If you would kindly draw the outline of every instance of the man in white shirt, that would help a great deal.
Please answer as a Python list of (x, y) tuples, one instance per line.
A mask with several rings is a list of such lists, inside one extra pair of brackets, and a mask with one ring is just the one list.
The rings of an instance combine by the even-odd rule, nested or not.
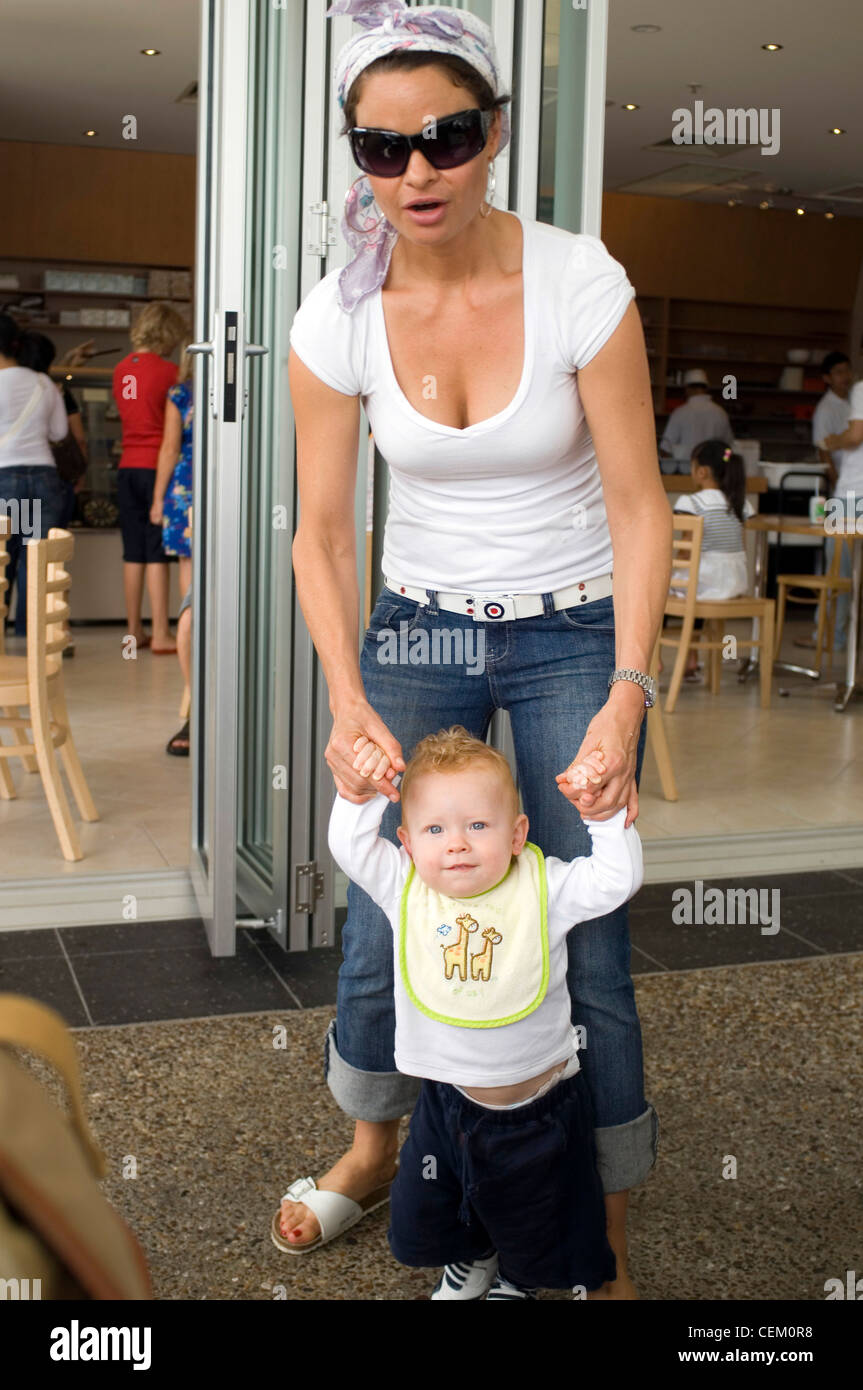
[[(863, 379), (850, 386), (847, 410), (848, 418), (847, 427), (841, 432), (828, 434), (820, 441), (816, 439), (820, 449), (826, 451), (839, 460), (838, 477), (832, 489), (833, 496), (842, 502), (847, 522), (855, 522), (858, 529), (863, 523)], [(837, 597), (835, 650), (843, 651), (849, 636), (856, 641), (856, 634), (847, 634), (851, 595), (844, 592)], [(850, 578), (852, 572), (851, 547), (843, 543), (839, 575)], [(833, 546), (838, 542), (832, 538), (826, 542), (826, 564), (830, 565)], [(852, 377), (849, 364), (848, 377)]]
[(849, 398), (853, 377), (850, 360), (843, 352), (832, 352), (824, 358), (821, 370), (827, 389), (817, 404), (812, 419), (812, 440), (818, 450), (819, 461), (829, 464), (831, 488), (835, 485), (842, 466), (842, 450), (830, 451), (822, 447), (822, 441), (829, 435), (838, 435), (843, 433), (848, 426), (850, 405)]
[(730, 419), (726, 411), (711, 399), (708, 378), (702, 369), (690, 369), (684, 374), (687, 402), (670, 413), (660, 444), (660, 465), (663, 473), (688, 473), (692, 452), (696, 445), (708, 439), (718, 438), (733, 446), (734, 434)]

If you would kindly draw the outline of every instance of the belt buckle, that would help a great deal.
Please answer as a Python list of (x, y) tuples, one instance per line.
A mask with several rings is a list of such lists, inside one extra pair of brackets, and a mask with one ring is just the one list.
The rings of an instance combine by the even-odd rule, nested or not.
[(515, 609), (515, 598), (511, 595), (491, 596), (481, 596), (473, 601), (471, 611), (475, 622), (494, 622), (514, 620), (516, 616)]

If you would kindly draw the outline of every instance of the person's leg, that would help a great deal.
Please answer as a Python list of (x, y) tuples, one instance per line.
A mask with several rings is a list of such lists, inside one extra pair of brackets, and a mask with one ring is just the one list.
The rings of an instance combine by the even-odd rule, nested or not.
[(141, 614), (145, 567), (143, 563), (123, 562), (124, 595), (127, 618), (126, 632), (139, 642), (144, 635)]
[[(591, 852), (589, 835), (576, 809), (563, 797), (554, 779), (575, 758), (590, 721), (607, 700), (607, 684), (615, 659), (612, 598), (546, 618), (511, 624), (510, 652), (497, 664), (490, 662), (492, 689), (510, 711), (523, 803), (530, 822), (529, 837), (546, 853), (566, 860)], [(627, 905), (604, 917), (576, 925), (567, 938), (573, 1023), (584, 1028), (584, 1040), (580, 1055), (594, 1108), (598, 1165), (606, 1197), (609, 1239), (617, 1257), (618, 1277), (611, 1296), (635, 1296), (626, 1271), (625, 1218), (628, 1187), (644, 1180), (655, 1159), (657, 1123), (655, 1113), (644, 1097), (641, 1033), (631, 979)], [(646, 720), (639, 736), (637, 769), (640, 776), (646, 733)]]
[(141, 470), (130, 468), (119, 468), (117, 476), (117, 501), (123, 549), (123, 576), (124, 598), (127, 618), (126, 633), (134, 638), (139, 645), (144, 637), (141, 615), (146, 554), (145, 547), (144, 519), (141, 512), (137, 475)]
[[(343, 962), (338, 976), (337, 1015), (326, 1036), (326, 1071), (328, 1086), (341, 1109), (358, 1121), (353, 1147), (317, 1184), (322, 1189), (339, 1191), (357, 1200), (393, 1177), (396, 1165), (398, 1121), (413, 1108), (419, 1083), (394, 1069), (393, 932), (384, 914), (365, 893), (350, 883), (348, 891), (348, 916), (342, 932)], [(385, 590), (374, 610), (361, 657), (361, 670), (368, 701), (398, 739), (406, 761), (421, 737), (458, 722), (480, 737), (485, 735), (493, 710), (476, 642), (478, 627), (472, 620), (417, 605)], [(309, 1243), (320, 1232), (316, 1217), (301, 1203), (284, 1202), (281, 1230), (299, 1245)], [(388, 807), (380, 833), (397, 844), (396, 828), (402, 819), (400, 805)], [(447, 642), (442, 633), (461, 634)], [(453, 653), (467, 659), (453, 660)]]
[(162, 651), (176, 651), (175, 641), (170, 629), (168, 612), (170, 585), (170, 563), (166, 558), (163, 562), (147, 563), (145, 570), (148, 594), (150, 601), (152, 646)]
[(182, 555), (178, 557), (178, 575), (179, 587), (181, 594), (186, 594), (191, 585), (192, 579), (192, 563), (191, 556), (186, 556)]
[[(20, 469), (22, 484), (20, 489), (21, 507), (22, 541), (47, 538), (50, 529), (61, 526), (65, 505), (65, 485), (54, 467), (39, 467)], [(22, 543), (17, 572), (16, 635), (26, 636), (26, 608), (27, 604), (26, 585), (26, 545)], [(29, 534), (24, 534), (23, 528), (26, 522)]]
[(176, 637), (178, 658), (185, 684), (191, 687), (192, 615), (192, 611), (190, 606), (182, 610), (178, 620)]

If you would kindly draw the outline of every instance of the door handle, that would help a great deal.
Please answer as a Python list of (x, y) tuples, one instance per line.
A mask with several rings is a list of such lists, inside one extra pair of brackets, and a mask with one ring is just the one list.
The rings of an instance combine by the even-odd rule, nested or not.
[(244, 346), (244, 353), (248, 356), (261, 356), (266, 354), (269, 352), (269, 348), (265, 346), (248, 344)]

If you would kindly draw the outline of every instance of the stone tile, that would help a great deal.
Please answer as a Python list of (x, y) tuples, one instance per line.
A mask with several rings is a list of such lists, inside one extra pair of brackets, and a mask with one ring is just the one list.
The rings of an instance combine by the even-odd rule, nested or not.
[(206, 944), (185, 949), (135, 951), (123, 950), (112, 953), (84, 952), (73, 957), (73, 968), (96, 1024), (111, 1024), (151, 1020), (198, 1018), (271, 1009), (278, 1014), (296, 1008), (296, 1003), (277, 975), (246, 940), (238, 940), (235, 957), (213, 958)]
[[(0, 992), (27, 995), (57, 1010), (70, 1027), (86, 1027), (89, 1021), (68, 965), (65, 958), (42, 957), (14, 958), (0, 958)], [(48, 935), (53, 933), (32, 932), (27, 935)]]
[(114, 925), (101, 925), (61, 928), (61, 937), (66, 950), (72, 958), (82, 954), (129, 952), (161, 950), (188, 950), (207, 945), (206, 933), (202, 921), (126, 922)]
[(62, 950), (54, 928), (46, 928), (35, 930), (12, 930), (0, 932), (0, 964), (7, 961), (22, 960), (64, 959)]
[(630, 921), (630, 943), (671, 971), (683, 971), (714, 966), (796, 959), (819, 953), (819, 949), (793, 936), (789, 930), (783, 930), (784, 921), (780, 901), (780, 930), (773, 935), (763, 934), (758, 924), (724, 925), (678, 925), (672, 921), (670, 913), (656, 909), (633, 916)]
[(254, 932), (254, 940), (258, 947), (296, 996), (302, 1008), (312, 1008), (336, 1003), (337, 978), (342, 959), (342, 953), (340, 947), (317, 947), (304, 952), (285, 953), (275, 941), (261, 932)]

